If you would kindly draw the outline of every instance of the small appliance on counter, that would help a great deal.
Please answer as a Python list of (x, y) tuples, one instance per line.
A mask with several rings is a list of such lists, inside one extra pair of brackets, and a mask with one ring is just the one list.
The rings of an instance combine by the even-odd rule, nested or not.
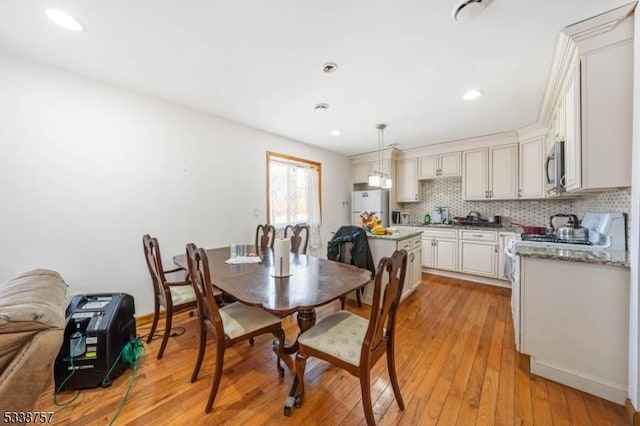
[(409, 213), (403, 212), (401, 214), (401, 223), (404, 224), (409, 224), (409, 217), (410, 217)]
[(400, 224), (401, 222), (401, 212), (397, 211), (392, 211), (391, 214), (391, 223), (394, 224)]
[(449, 211), (448, 207), (435, 207), (433, 213), (432, 218), (432, 222), (436, 224), (443, 224), (448, 223), (449, 219)]

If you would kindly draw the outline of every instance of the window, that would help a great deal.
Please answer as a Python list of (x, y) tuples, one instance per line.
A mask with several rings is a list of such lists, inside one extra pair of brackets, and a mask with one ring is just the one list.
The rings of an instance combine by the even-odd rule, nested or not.
[(321, 243), (320, 235), (321, 217), (321, 164), (316, 162), (267, 151), (267, 202), (268, 222), (276, 227), (278, 231), (283, 230), (286, 225), (303, 223), (310, 225), (310, 246), (312, 250), (320, 247)]

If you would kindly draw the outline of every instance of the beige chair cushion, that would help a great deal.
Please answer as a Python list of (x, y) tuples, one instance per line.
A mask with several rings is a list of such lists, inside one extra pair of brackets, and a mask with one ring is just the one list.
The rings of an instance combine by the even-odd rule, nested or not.
[(171, 286), (170, 289), (173, 305), (176, 306), (182, 304), (196, 301), (196, 297), (194, 289), (192, 285), (183, 285), (179, 286)]
[(369, 324), (369, 320), (344, 310), (340, 310), (321, 321), (299, 336), (299, 343), (322, 352), (326, 353), (356, 366), (360, 364), (360, 358), (363, 341)]
[(220, 308), (220, 315), (223, 322), (224, 331), (226, 336), (232, 339), (271, 325), (280, 323), (281, 321), (279, 317), (266, 312), (259, 308), (249, 306), (238, 302), (235, 302)]

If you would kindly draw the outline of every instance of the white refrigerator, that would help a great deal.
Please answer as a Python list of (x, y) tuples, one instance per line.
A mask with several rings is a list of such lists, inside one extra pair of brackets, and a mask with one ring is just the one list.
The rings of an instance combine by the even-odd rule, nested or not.
[(381, 224), (386, 227), (389, 223), (389, 190), (370, 190), (368, 191), (356, 191), (352, 192), (352, 198), (351, 202), (352, 212), (352, 224), (358, 226), (360, 223), (360, 216), (361, 212), (366, 211), (374, 212), (381, 220)]

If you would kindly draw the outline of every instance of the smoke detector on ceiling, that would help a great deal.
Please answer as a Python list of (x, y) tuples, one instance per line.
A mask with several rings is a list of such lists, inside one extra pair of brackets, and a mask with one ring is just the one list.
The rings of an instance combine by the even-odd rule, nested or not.
[(473, 18), (480, 14), (485, 7), (487, 2), (486, 0), (457, 0), (452, 11), (452, 17), (454, 21), (459, 22), (465, 21)]

